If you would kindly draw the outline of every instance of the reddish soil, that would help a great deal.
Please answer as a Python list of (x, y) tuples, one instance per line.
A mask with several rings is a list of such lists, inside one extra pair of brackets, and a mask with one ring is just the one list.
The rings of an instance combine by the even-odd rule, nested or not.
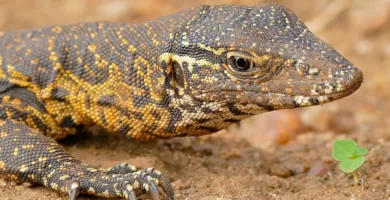
[[(67, 150), (78, 159), (99, 167), (110, 167), (119, 163), (126, 162), (143, 168), (152, 166), (162, 171), (172, 182), (177, 199), (234, 200), (248, 199), (301, 200), (322, 199), (333, 200), (365, 200), (390, 199), (390, 71), (390, 6), (388, 0), (354, 1), (312, 1), (308, 0), (294, 1), (278, 1), (292, 9), (320, 37), (338, 50), (363, 71), (365, 80), (361, 88), (354, 94), (344, 99), (322, 106), (299, 109), (292, 111), (277, 111), (254, 117), (241, 123), (241, 127), (234, 127), (209, 136), (181, 138), (148, 142), (137, 142), (101, 131), (97, 134), (83, 134), (60, 141)], [(250, 0), (203, 1), (199, 0), (190, 2), (176, 0), (164, 1), (145, 0), (141, 1), (63, 0), (50, 1), (46, 0), (14, 1), (0, 1), (0, 31), (42, 26), (52, 24), (59, 24), (99, 20), (136, 22), (148, 20), (175, 12), (180, 9), (201, 4), (258, 4), (270, 1)], [(333, 140), (343, 138), (354, 139), (360, 145), (369, 149), (366, 162), (359, 170), (364, 183), (356, 187), (352, 185), (352, 176), (339, 170), (338, 164), (331, 156), (331, 148)], [(40, 186), (18, 185), (0, 180), (0, 200), (6, 199), (35, 200), (67, 199), (66, 196)], [(79, 199), (97, 199), (94, 197), (84, 196)]]

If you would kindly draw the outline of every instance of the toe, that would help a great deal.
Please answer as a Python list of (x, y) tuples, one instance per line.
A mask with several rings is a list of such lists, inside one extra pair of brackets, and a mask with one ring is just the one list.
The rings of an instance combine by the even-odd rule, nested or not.
[(156, 184), (152, 181), (150, 181), (149, 184), (149, 190), (151, 191), (149, 191), (151, 195), (153, 200), (160, 200), (160, 195)]
[(136, 200), (136, 195), (133, 189), (133, 186), (130, 184), (126, 184), (125, 186), (124, 193), (124, 197), (128, 200)]
[[(152, 195), (153, 199), (160, 199), (155, 196), (160, 196), (158, 192), (157, 186), (160, 186), (165, 194), (168, 198), (170, 200), (174, 200), (174, 194), (170, 181), (159, 171), (153, 168), (147, 168), (140, 171), (139, 170), (141, 182), (148, 183), (148, 192)], [(153, 187), (157, 188), (156, 189), (155, 191)]]
[(159, 184), (160, 186), (163, 190), (167, 196), (169, 200), (174, 200), (174, 194), (170, 181), (163, 175), (161, 175), (159, 179)]

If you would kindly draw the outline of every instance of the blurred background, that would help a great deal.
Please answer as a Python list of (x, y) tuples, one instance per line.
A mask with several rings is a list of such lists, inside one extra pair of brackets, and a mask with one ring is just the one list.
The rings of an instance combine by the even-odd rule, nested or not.
[[(377, 153), (367, 159), (373, 162), (363, 170), (379, 181), (379, 189), (370, 193), (352, 193), (364, 199), (384, 199), (390, 196), (390, 189), (387, 185), (390, 157), (384, 155), (390, 155), (390, 9), (390, 0), (221, 0), (195, 0), (191, 1), (173, 0), (14, 0), (1, 0), (0, 5), (0, 31), (38, 27), (55, 24), (64, 24), (88, 21), (103, 21), (138, 22), (150, 20), (187, 8), (205, 4), (238, 4), (255, 5), (274, 2), (281, 3), (295, 12), (314, 33), (332, 46), (364, 72), (364, 83), (359, 90), (347, 98), (322, 106), (274, 112), (256, 116), (214, 136), (210, 136), (213, 146), (208, 148), (204, 139), (189, 140), (183, 139), (179, 152), (191, 157), (192, 153), (180, 150), (188, 148), (195, 152), (209, 148), (211, 155), (220, 155), (228, 152), (228, 160), (220, 157), (215, 162), (221, 164), (220, 168), (208, 166), (210, 161), (201, 166), (194, 164), (194, 171), (199, 169), (207, 174), (216, 171), (226, 174), (232, 173), (228, 179), (223, 179), (218, 182), (218, 178), (206, 184), (196, 184), (200, 179), (194, 179), (189, 174), (177, 172), (171, 175), (179, 198), (190, 197), (197, 199), (209, 195), (210, 199), (215, 196), (237, 199), (247, 198), (236, 194), (244, 189), (251, 198), (256, 199), (260, 193), (252, 192), (258, 190), (246, 190), (253, 182), (240, 183), (234, 182), (245, 176), (227, 167), (223, 170), (224, 166), (236, 166), (229, 156), (253, 159), (244, 155), (248, 153), (240, 143), (244, 139), (250, 146), (260, 150), (252, 150), (258, 152), (266, 152), (277, 159), (274, 163), (281, 163), (271, 169), (256, 171), (256, 175), (262, 174), (278, 177), (290, 177), (286, 183), (281, 180), (282, 186), (270, 186), (260, 190), (261, 193), (270, 194), (273, 199), (287, 199), (288, 193), (291, 200), (305, 195), (312, 195), (304, 187), (299, 185), (303, 179), (296, 174), (316, 175), (330, 179), (329, 173), (337, 172), (337, 165), (329, 157), (331, 142), (337, 138), (351, 138), (372, 149), (377, 149)], [(337, 195), (338, 190), (329, 191), (329, 185), (315, 180), (309, 184), (323, 189), (318, 191), (326, 196), (333, 194), (329, 199), (343, 199)], [(168, 174), (173, 167), (168, 159), (162, 162), (153, 160), (144, 162), (141, 166), (151, 163), (166, 169)], [(251, 174), (254, 169), (250, 164), (243, 167), (246, 174)], [(203, 146), (201, 150), (194, 148), (198, 143)], [(274, 192), (279, 187), (288, 189)], [(219, 190), (213, 191), (215, 185), (219, 186)], [(210, 159), (207, 155), (198, 159)], [(95, 164), (105, 166), (107, 164), (96, 162)], [(341, 176), (336, 181), (345, 181)], [(375, 166), (381, 170), (370, 170)], [(170, 141), (170, 147), (177, 143)], [(183, 160), (191, 164), (191, 159)], [(222, 139), (225, 143), (216, 143)], [(184, 164), (187, 169), (192, 167)], [(234, 175), (240, 176), (235, 180)], [(353, 194), (348, 193), (347, 198)], [(371, 182), (371, 187), (376, 184)], [(310, 154), (302, 154), (302, 151)], [(379, 159), (380, 163), (374, 163)], [(190, 177), (188, 181), (184, 177)], [(232, 154), (233, 148), (236, 152)]]

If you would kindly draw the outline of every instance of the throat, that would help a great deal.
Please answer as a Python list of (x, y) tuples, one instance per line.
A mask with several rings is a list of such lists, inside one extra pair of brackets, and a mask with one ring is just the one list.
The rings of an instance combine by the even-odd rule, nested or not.
[[(223, 102), (209, 102), (205, 101), (195, 100), (187, 96), (183, 96), (182, 98), (178, 99), (173, 99), (171, 106), (175, 106), (175, 109), (179, 112), (181, 117), (177, 119), (175, 123), (175, 127), (174, 132), (181, 133), (185, 135), (201, 135), (210, 134), (226, 128), (232, 124), (237, 123), (242, 120), (250, 117), (257, 114), (262, 113), (267, 111), (263, 108), (252, 104), (243, 105), (239, 105), (231, 104)], [(187, 98), (187, 101), (183, 100)], [(189, 98), (192, 101), (188, 101)]]

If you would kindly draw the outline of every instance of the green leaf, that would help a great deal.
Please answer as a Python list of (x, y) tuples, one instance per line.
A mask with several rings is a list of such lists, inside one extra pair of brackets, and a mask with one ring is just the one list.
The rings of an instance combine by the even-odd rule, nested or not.
[(348, 159), (353, 156), (354, 151), (357, 149), (358, 149), (358, 147), (355, 141), (348, 139), (346, 140), (336, 140), (333, 144), (332, 154), (333, 158), (339, 161), (347, 160)]
[(363, 156), (361, 156), (354, 159), (349, 159), (341, 161), (340, 165), (339, 163), (339, 168), (343, 171), (347, 173), (355, 171), (357, 169), (364, 163), (365, 159)]
[(368, 153), (368, 149), (367, 148), (359, 147), (356, 149), (355, 150), (353, 153), (353, 156), (360, 156), (364, 155)]

